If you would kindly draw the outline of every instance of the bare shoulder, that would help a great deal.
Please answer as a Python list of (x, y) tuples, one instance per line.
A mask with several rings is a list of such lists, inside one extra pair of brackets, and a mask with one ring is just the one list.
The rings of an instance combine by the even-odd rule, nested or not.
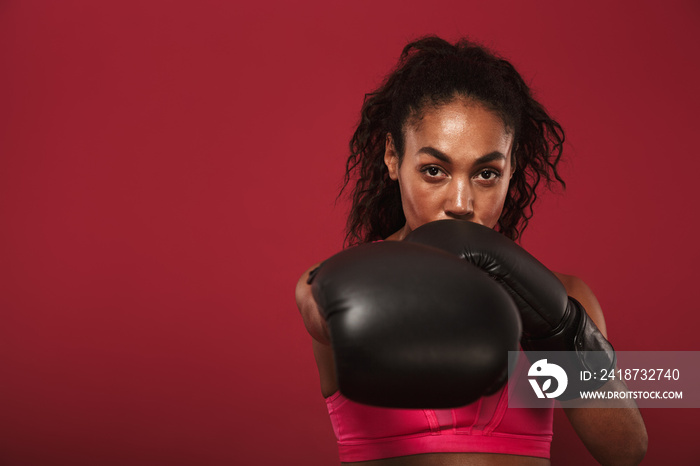
[(594, 322), (603, 335), (607, 338), (607, 332), (603, 312), (601, 307), (595, 295), (588, 285), (581, 279), (575, 276), (554, 272), (554, 273), (564, 286), (568, 295), (572, 297), (581, 303), (589, 316)]
[(325, 345), (330, 345), (330, 340), (325, 321), (318, 308), (312, 294), (311, 287), (308, 283), (309, 274), (320, 265), (315, 264), (302, 274), (297, 283), (295, 293), (296, 302), (307, 330), (314, 340)]

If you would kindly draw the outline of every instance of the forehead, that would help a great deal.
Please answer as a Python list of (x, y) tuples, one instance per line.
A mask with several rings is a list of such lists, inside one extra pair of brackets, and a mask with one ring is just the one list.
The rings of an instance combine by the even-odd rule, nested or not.
[(468, 149), (489, 152), (496, 150), (506, 153), (509, 151), (513, 136), (511, 131), (496, 112), (486, 108), (483, 104), (471, 100), (459, 98), (445, 104), (424, 108), (419, 118), (414, 118), (406, 124), (404, 131), (407, 150), (409, 145), (430, 146), (448, 153), (460, 149)]

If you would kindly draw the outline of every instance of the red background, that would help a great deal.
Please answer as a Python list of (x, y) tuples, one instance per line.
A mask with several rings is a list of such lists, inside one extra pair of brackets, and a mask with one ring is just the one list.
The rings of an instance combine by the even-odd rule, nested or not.
[[(567, 132), (564, 194), (544, 196), (522, 243), (552, 269), (581, 276), (596, 293), (605, 311), (610, 337), (619, 350), (697, 350), (697, 228), (699, 33), (700, 6), (694, 1), (638, 2), (529, 2), (331, 2), (177, 2), (7, 1), (0, 3), (0, 365), (0, 462), (4, 465), (110, 465), (337, 464), (333, 434), (320, 391), (309, 340), (294, 304), (293, 287), (305, 267), (340, 250), (346, 203), (333, 204), (342, 179), (346, 148), (365, 92), (377, 86), (408, 40), (432, 32), (453, 39), (466, 34), (501, 52), (517, 66)], [(650, 438), (646, 464), (680, 464), (697, 458), (695, 410), (643, 410)], [(590, 464), (591, 458), (558, 411), (553, 450), (554, 464)]]

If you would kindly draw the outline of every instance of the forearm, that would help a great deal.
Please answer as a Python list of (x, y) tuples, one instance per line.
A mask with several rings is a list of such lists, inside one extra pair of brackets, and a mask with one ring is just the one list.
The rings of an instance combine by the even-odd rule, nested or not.
[[(606, 400), (581, 400), (577, 402), (578, 407), (564, 408), (565, 412), (572, 426), (592, 456), (602, 465), (638, 465), (644, 457), (647, 449), (648, 438), (644, 422), (635, 402), (631, 400), (615, 400), (615, 408), (605, 407)], [(627, 389), (623, 382), (616, 380), (607, 383), (601, 390), (621, 391)]]

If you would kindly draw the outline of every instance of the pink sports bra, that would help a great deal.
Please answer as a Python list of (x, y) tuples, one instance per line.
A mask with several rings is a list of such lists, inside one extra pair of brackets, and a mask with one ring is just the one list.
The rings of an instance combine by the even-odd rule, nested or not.
[[(484, 397), (469, 405), (453, 409), (432, 410), (380, 408), (361, 404), (351, 401), (338, 392), (325, 399), (337, 440), (341, 462), (365, 461), (425, 453), (446, 452), (473, 452), (511, 454), (549, 458), (552, 437), (553, 401), (549, 408), (541, 409), (508, 408), (508, 385), (493, 395)], [(515, 371), (526, 370), (527, 364), (517, 364)]]

